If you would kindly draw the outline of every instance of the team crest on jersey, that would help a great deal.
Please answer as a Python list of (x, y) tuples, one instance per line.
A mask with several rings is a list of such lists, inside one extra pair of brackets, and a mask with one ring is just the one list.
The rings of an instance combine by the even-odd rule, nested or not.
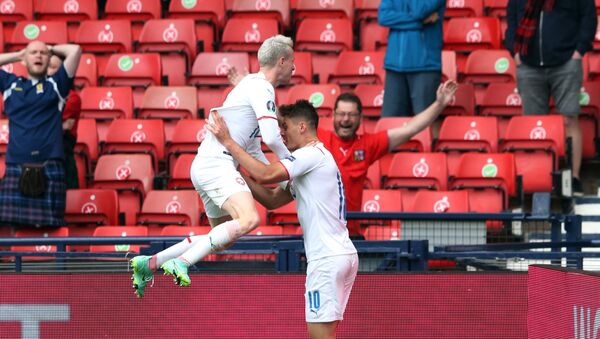
[(270, 112), (275, 113), (276, 109), (275, 103), (273, 101), (269, 100), (266, 105), (267, 106), (267, 110)]
[(355, 150), (354, 153), (354, 161), (363, 161), (365, 159), (364, 150)]
[(43, 83), (38, 83), (36, 86), (36, 94), (40, 94), (44, 92), (43, 87)]

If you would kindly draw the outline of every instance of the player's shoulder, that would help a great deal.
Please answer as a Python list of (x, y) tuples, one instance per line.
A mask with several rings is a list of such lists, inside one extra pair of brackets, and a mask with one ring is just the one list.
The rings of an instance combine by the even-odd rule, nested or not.
[(269, 90), (274, 92), (274, 88), (272, 84), (265, 78), (263, 74), (259, 73), (251, 73), (253, 74), (248, 74), (243, 80), (250, 86), (254, 89), (260, 89), (265, 88)]

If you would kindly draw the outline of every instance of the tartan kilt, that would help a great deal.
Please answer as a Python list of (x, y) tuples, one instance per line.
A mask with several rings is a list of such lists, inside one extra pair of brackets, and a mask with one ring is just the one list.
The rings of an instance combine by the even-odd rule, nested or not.
[(47, 182), (47, 189), (43, 196), (39, 198), (32, 198), (23, 196), (20, 192), (19, 187), (19, 179), (22, 171), (20, 164), (6, 164), (6, 170), (4, 178), (0, 182), (0, 223), (12, 225), (30, 225), (49, 226), (53, 227), (64, 226), (64, 214), (66, 202), (66, 188), (64, 166), (62, 160), (47, 160), (44, 168), (44, 172)]

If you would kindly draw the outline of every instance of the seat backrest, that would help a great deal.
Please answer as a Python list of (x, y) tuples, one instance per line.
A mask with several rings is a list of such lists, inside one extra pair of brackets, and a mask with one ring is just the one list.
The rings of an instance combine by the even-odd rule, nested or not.
[(381, 111), (383, 102), (384, 92), (384, 86), (381, 84), (358, 84), (353, 92), (359, 97), (363, 106), (363, 116), (368, 117), (378, 117), (381, 115)]
[[(15, 232), (15, 238), (37, 238), (60, 237), (69, 237), (69, 231), (68, 227), (58, 227), (60, 228), (36, 229), (20, 229)], [(41, 252), (56, 252), (58, 248), (54, 245), (47, 245), (11, 246), (10, 250), (13, 251)], [(50, 257), (33, 257), (23, 257), (29, 260), (45, 260)]]
[(297, 214), (296, 201), (292, 200), (293, 201), (273, 210), (268, 211), (267, 217), (269, 225), (299, 225), (299, 222)]
[(131, 24), (128, 20), (87, 20), (82, 22), (75, 36), (75, 43), (81, 46), (84, 51), (96, 53), (102, 52), (105, 53), (127, 53), (132, 51)]
[(344, 50), (352, 50), (353, 38), (352, 22), (348, 19), (344, 18), (307, 18), (301, 21), (296, 34), (295, 49), (299, 51), (324, 52), (334, 52), (338, 53)]
[(157, 86), (161, 84), (161, 62), (159, 53), (134, 53), (130, 54), (115, 54), (111, 55), (107, 63), (106, 68), (103, 74), (104, 77), (103, 86), (120, 86), (124, 85), (135, 86)]
[(9, 138), (10, 134), (9, 127), (9, 120), (7, 119), (0, 119), (0, 154), (6, 154)]
[(445, 18), (460, 17), (479, 17), (484, 15), (483, 10), (483, 0), (447, 0), (446, 5), (446, 9), (444, 14)]
[(450, 19), (444, 31), (444, 49), (462, 51), (472, 51), (478, 49), (497, 49), (501, 48), (501, 36), (499, 19), (487, 17), (479, 17), (467, 18), (461, 17)]
[(507, 4), (507, 0), (484, 0), (484, 9), (488, 14), (488, 16), (497, 17), (506, 17)]
[(192, 120), (182, 120), (178, 121), (175, 127), (172, 144), (194, 144), (197, 146), (203, 141), (206, 133), (205, 127), (205, 121), (201, 119), (196, 119)]
[(138, 224), (150, 225), (155, 223), (162, 224), (168, 223), (191, 226), (198, 226), (200, 223), (200, 212), (204, 210), (200, 202), (198, 193), (194, 190), (151, 190), (147, 195), (142, 206), (141, 212), (136, 219)]
[(259, 226), (254, 229), (245, 235), (256, 236), (279, 235), (283, 235), (284, 231), (282, 226), (271, 226), (273, 225), (268, 226), (264, 225), (266, 226)]
[(378, 14), (378, 10), (381, 0), (355, 0), (355, 6), (358, 18), (358, 20), (365, 19), (377, 19)]
[(385, 52), (365, 51), (342, 51), (339, 56), (337, 62), (334, 72), (330, 74), (328, 82), (343, 85), (355, 85), (363, 83), (372, 84), (383, 84), (385, 79), (385, 72), (383, 68), (384, 56)]
[(456, 52), (448, 50), (442, 50), (442, 82), (450, 79), (455, 81), (459, 78), (457, 77), (458, 71), (456, 57)]
[(469, 194), (467, 190), (453, 191), (442, 191), (420, 190), (416, 193), (411, 210), (406, 212), (443, 213), (465, 213), (470, 211), (469, 206)]
[(496, 117), (483, 117), (449, 116), (444, 119), (440, 130), (436, 148), (437, 151), (450, 150), (478, 150), (493, 153), (497, 152), (498, 140), (498, 126)]
[(98, 18), (98, 8), (96, 0), (38, 0), (35, 9), (35, 15), (38, 20), (61, 20), (69, 22), (89, 20), (94, 20)]
[(126, 19), (132, 21), (143, 21), (151, 19), (157, 19), (161, 17), (161, 5), (160, 0), (131, 0), (127, 1), (119, 0), (106, 0), (104, 15), (104, 19)]
[(191, 236), (208, 234), (212, 228), (208, 226), (164, 226), (161, 231), (161, 236)]
[(190, 171), (192, 162), (195, 158), (196, 154), (182, 154), (176, 158), (172, 173), (171, 174), (171, 178), (167, 184), (167, 189), (193, 189), (194, 187), (191, 181)]
[(98, 136), (96, 120), (92, 119), (80, 119), (78, 123), (77, 130), (77, 142), (75, 148), (75, 152), (81, 152), (86, 154), (90, 159), (95, 160), (98, 158), (99, 146), (99, 138)]
[(124, 118), (128, 119), (133, 117), (133, 97), (131, 87), (86, 87), (80, 92), (82, 104), (81, 113), (81, 118)]
[(218, 85), (225, 86), (229, 85), (229, 81), (227, 77), (228, 72), (231, 67), (235, 67), (240, 72), (250, 68), (249, 57), (247, 53), (241, 52), (229, 52), (225, 53), (217, 52), (207, 52), (198, 54), (193, 64), (191, 74), (189, 81), (189, 85)]
[(312, 53), (308, 52), (294, 52), (294, 62), (295, 70), (292, 75), (290, 82), (291, 85), (307, 83), (308, 84), (312, 83), (313, 77)]
[(293, 103), (300, 99), (309, 100), (317, 110), (320, 116), (328, 116), (332, 115), (336, 100), (341, 91), (340, 87), (336, 84), (299, 84), (290, 88), (287, 98), (287, 103)]
[(471, 52), (467, 60), (465, 74), (465, 81), (478, 83), (481, 82), (514, 82), (516, 78), (516, 68), (514, 60), (506, 50), (476, 50)]
[(441, 190), (445, 190), (447, 186), (447, 178), (448, 174), (447, 165), (446, 154), (442, 153), (415, 153), (401, 152), (393, 155), (384, 183), (384, 187), (389, 188), (399, 188), (416, 187)]
[(479, 103), (481, 115), (516, 115), (521, 114), (522, 108), (522, 100), (515, 83), (510, 82), (508, 83), (491, 83), (485, 90), (481, 103)]
[(92, 186), (102, 188), (126, 188), (133, 187), (138, 189), (143, 196), (152, 188), (154, 175), (151, 156), (147, 154), (110, 154), (100, 156), (96, 165), (94, 173), (94, 182)]
[(452, 100), (444, 110), (442, 114), (449, 115), (474, 115), (475, 113), (476, 98), (475, 91), (473, 84), (465, 83), (459, 85)]
[(196, 33), (195, 35), (194, 23), (192, 19), (153, 19), (147, 21), (144, 25), (141, 32), (137, 49), (140, 52), (157, 52), (161, 53), (170, 52), (182, 53), (186, 56), (188, 67), (190, 67), (197, 54)]
[(242, 0), (233, 0), (232, 6), (230, 12), (233, 17), (243, 17), (276, 19), (278, 21), (280, 28), (289, 28), (290, 24), (290, 12), (289, 1), (281, 1), (259, 0), (252, 1)]
[(209, 23), (213, 23), (220, 28), (224, 26), (225, 10), (225, 0), (197, 0), (193, 1), (187, 0), (182, 0), (180, 1), (170, 1), (167, 16), (169, 18), (188, 18)]
[(173, 86), (169, 87), (151, 86), (145, 92), (140, 109), (137, 117), (144, 118), (196, 118), (198, 109), (196, 91), (195, 87), (177, 87)]
[(119, 210), (118, 196), (116, 191), (111, 189), (67, 189), (66, 199), (65, 220), (67, 224), (83, 224), (106, 225), (115, 225), (119, 224), (119, 220), (118, 216)]
[(51, 45), (64, 44), (68, 42), (67, 33), (67, 27), (66, 22), (62, 21), (18, 21), (12, 35), (12, 39), (10, 41), (6, 41), (8, 51), (18, 51), (26, 47), (31, 41), (39, 40)]
[(400, 190), (367, 189), (362, 191), (362, 203), (361, 212), (403, 212), (402, 199), (402, 194)]
[(231, 51), (247, 51), (256, 52), (264, 40), (279, 33), (278, 23), (276, 19), (262, 18), (244, 18), (232, 17), (226, 22), (221, 41), (221, 50), (226, 52)]
[(545, 149), (549, 147), (560, 157), (565, 155), (565, 138), (564, 119), (562, 115), (528, 116), (515, 116), (510, 119), (504, 138), (505, 146), (508, 143), (511, 147), (540, 148)]
[(587, 114), (595, 115), (596, 117), (600, 117), (600, 82), (596, 81), (591, 82), (584, 82), (581, 89), (580, 99), (580, 103), (582, 111)]
[(463, 153), (460, 158), (456, 174), (454, 180), (459, 180), (466, 179), (472, 181), (468, 184), (472, 187), (482, 186), (483, 187), (503, 185), (506, 189), (507, 194), (514, 197), (516, 193), (516, 187), (515, 183), (516, 177), (516, 172), (514, 156), (510, 153)]
[(162, 120), (154, 119), (114, 119), (110, 125), (107, 134), (103, 152), (108, 153), (135, 153), (140, 152), (142, 153), (149, 152), (154, 155), (156, 160), (162, 160), (164, 157), (164, 146), (165, 142), (164, 125)]
[[(431, 152), (431, 147), (432, 141), (431, 130), (428, 128), (426, 128), (411, 138), (410, 140), (403, 144), (399, 146), (395, 149), (401, 151), (424, 152)], [(411, 118), (403, 117), (384, 117), (379, 119), (375, 127), (375, 132), (377, 132), (399, 127), (406, 125)]]
[(346, 18), (353, 21), (354, 11), (354, 0), (297, 0), (294, 14), (294, 18), (296, 21), (308, 18)]
[(11, 22), (15, 22), (31, 20), (33, 19), (33, 0), (9, 0), (1, 2), (0, 13), (0, 21), (4, 24)]
[[(148, 231), (146, 227), (142, 226), (99, 226), (94, 230), (93, 237), (143, 237), (148, 235)], [(90, 252), (130, 252), (139, 253), (141, 245), (135, 244), (112, 244), (108, 245), (90, 245)]]
[(78, 68), (76, 73), (75, 80), (75, 87), (80, 88), (92, 86), (96, 86), (98, 74), (97, 73), (97, 65), (95, 55), (93, 54), (84, 53), (81, 56)]

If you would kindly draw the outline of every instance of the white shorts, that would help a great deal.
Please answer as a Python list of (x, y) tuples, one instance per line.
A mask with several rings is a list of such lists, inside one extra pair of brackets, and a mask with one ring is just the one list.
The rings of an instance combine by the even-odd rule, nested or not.
[(308, 263), (306, 284), (305, 301), (305, 308), (306, 322), (316, 323), (343, 320), (343, 316), (358, 269), (358, 254), (351, 254), (349, 255), (340, 255), (314, 260)]
[(210, 218), (219, 218), (228, 215), (227, 211), (222, 210), (222, 206), (229, 197), (238, 192), (250, 192), (248, 185), (236, 169), (232, 159), (218, 157), (210, 158), (196, 156), (191, 167), (190, 173), (192, 182), (197, 192), (199, 193), (204, 205), (207, 217)]

